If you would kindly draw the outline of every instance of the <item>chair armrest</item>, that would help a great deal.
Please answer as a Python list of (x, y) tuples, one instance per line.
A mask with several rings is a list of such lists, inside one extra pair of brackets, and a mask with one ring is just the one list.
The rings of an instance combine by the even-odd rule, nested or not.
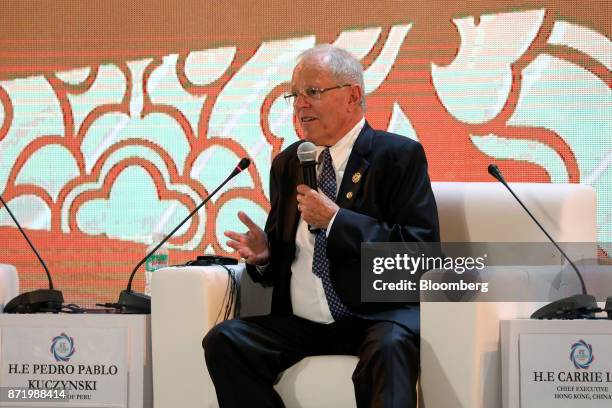
[(19, 277), (16, 269), (14, 266), (7, 264), (0, 264), (0, 314), (4, 310), (4, 306), (11, 300), (19, 294)]
[[(201, 342), (207, 331), (222, 319), (225, 308), (224, 300), (229, 281), (228, 272), (220, 266), (201, 267), (192, 266), (163, 268), (153, 273), (152, 284), (152, 314), (151, 319), (154, 404), (156, 408), (184, 406), (193, 406), (206, 407), (216, 405), (216, 398), (205, 364)], [(231, 266), (232, 271), (239, 273), (244, 270), (244, 265)]]

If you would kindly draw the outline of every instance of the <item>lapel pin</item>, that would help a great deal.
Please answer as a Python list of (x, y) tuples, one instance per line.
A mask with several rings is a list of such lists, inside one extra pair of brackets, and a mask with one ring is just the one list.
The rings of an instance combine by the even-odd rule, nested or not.
[(359, 182), (361, 178), (361, 173), (359, 172), (355, 172), (352, 177), (352, 181), (353, 183), (357, 183)]
[(353, 196), (353, 192), (349, 191), (346, 195), (346, 198), (350, 200)]

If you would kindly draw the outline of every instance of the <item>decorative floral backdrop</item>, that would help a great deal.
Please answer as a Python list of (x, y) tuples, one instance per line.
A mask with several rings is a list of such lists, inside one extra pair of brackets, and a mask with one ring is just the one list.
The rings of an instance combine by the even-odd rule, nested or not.
[[(228, 45), (68, 69), (0, 81), (0, 192), (42, 251), (66, 297), (84, 304), (114, 300), (155, 231), (168, 232), (225, 178), (241, 157), (250, 157), (254, 164), (205, 206), (171, 241), (171, 262), (180, 263), (202, 252), (228, 254), (222, 231), (238, 227), (235, 212), (243, 209), (263, 225), (268, 208), (268, 172), (272, 157), (297, 139), (290, 107), (282, 100), (299, 53), (320, 42), (331, 42), (350, 51), (364, 63), (368, 121), (373, 125), (420, 141), (425, 147), (433, 181), (492, 181), (485, 170), (489, 162), (497, 162), (510, 181), (581, 183), (593, 186), (597, 193), (599, 241), (612, 242), (612, 42), (604, 34), (586, 26), (559, 19), (544, 8), (452, 18), (453, 32), (445, 33), (452, 55), (439, 61), (432, 44), (422, 43), (423, 30), (407, 15), (398, 14), (396, 24), (344, 29), (336, 33), (291, 35), (262, 41), (256, 46)], [(0, 209), (1, 262), (18, 265), (23, 290), (44, 285), (44, 278), (8, 215)]]

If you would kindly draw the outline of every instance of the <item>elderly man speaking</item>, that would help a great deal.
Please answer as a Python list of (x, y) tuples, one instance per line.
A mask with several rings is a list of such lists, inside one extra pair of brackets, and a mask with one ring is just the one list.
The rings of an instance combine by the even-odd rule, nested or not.
[(316, 145), (318, 192), (305, 185), (296, 152), (302, 141), (293, 144), (277, 155), (272, 164), (270, 179), (271, 208), (264, 231), (242, 212), (237, 215), (248, 229), (246, 233), (228, 232), (229, 244), (247, 261), (247, 271), (255, 281), (274, 285), (271, 314), (226, 321), (213, 328), (204, 339), (205, 358), (221, 407), (282, 407), (283, 403), (272, 387), (279, 374), (306, 356), (338, 354), (356, 355), (360, 359), (352, 377), (358, 407), (415, 407), (419, 360), (419, 304), (369, 303), (360, 300), (360, 248), (362, 242), (439, 242), (439, 229), (436, 205), (427, 171), (427, 163), (422, 146), (411, 139), (371, 128), (364, 118), (365, 109), (363, 69), (360, 63), (346, 51), (329, 45), (321, 45), (302, 53), (292, 75), (291, 90), (285, 97), (293, 106), (295, 119), (305, 139)]

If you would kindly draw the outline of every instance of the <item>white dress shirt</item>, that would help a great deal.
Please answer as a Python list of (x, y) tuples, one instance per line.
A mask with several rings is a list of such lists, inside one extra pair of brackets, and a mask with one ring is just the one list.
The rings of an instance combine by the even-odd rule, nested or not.
[[(300, 217), (296, 235), (296, 255), (291, 267), (292, 275), (290, 287), (290, 291), (293, 313), (297, 316), (320, 323), (330, 323), (334, 322), (328, 305), (321, 279), (312, 273), (313, 256), (315, 239), (313, 234), (309, 232), (307, 223)], [(338, 193), (348, 160), (355, 141), (364, 126), (365, 120), (363, 117), (347, 134), (334, 145), (330, 147), (330, 152), (336, 177), (337, 188), (335, 193)], [(320, 154), (326, 147), (317, 145), (317, 162)], [(327, 229), (327, 236), (332, 227), (336, 214), (334, 214)]]

